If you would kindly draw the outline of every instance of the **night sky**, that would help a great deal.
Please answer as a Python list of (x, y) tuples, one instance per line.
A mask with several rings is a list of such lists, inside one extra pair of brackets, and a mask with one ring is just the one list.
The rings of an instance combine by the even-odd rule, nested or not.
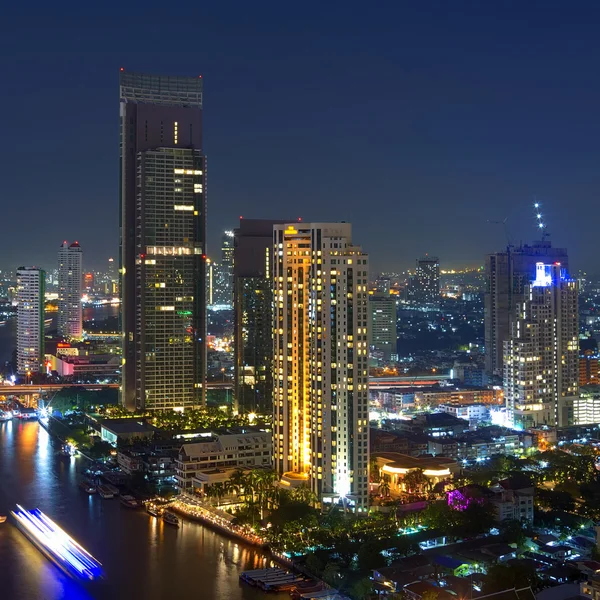
[(482, 264), (485, 252), (499, 250), (507, 243), (502, 226), (487, 222), (505, 219), (515, 241), (536, 238), (532, 202), (541, 201), (554, 244), (569, 247), (572, 267), (600, 272), (596, 265), (599, 216), (600, 72), (600, 4), (592, 2), (460, 2), (171, 2), (108, 2), (102, 3), (12, 3), (0, 12), (2, 87), (0, 98), (2, 142), (0, 146), (2, 233), (0, 240), (0, 268), (29, 264), (55, 267), (57, 250), (63, 239), (80, 241), (88, 268), (100, 268), (118, 248), (118, 68), (159, 74), (204, 75), (205, 150), (208, 156), (209, 255), (218, 258), (219, 233), (236, 226), (238, 217), (283, 218), (302, 216), (305, 221), (345, 220), (354, 223), (354, 238), (371, 256), (372, 270), (407, 268), (424, 252), (440, 255), (442, 267)]

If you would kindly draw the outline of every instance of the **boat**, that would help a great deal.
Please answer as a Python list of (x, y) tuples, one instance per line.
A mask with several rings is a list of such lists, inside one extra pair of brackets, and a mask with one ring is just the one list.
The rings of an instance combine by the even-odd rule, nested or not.
[(114, 497), (115, 495), (113, 490), (111, 489), (112, 487), (105, 484), (102, 484), (97, 486), (97, 490), (99, 495), (104, 499), (110, 499)]
[(170, 512), (164, 512), (162, 515), (162, 519), (168, 524), (178, 527), (180, 523), (178, 517), (172, 513)]
[(153, 504), (147, 504), (146, 506), (146, 510), (149, 515), (156, 517), (160, 517), (161, 513), (157, 507)]
[(134, 496), (126, 494), (121, 494), (119, 497), (120, 503), (129, 508), (136, 508), (139, 506), (138, 502)]
[(0, 515), (0, 524), (5, 522), (7, 518), (8, 517)]
[(80, 489), (81, 489), (88, 494), (95, 494), (97, 491), (96, 486), (92, 483), (86, 480), (82, 480), (79, 484)]
[(102, 565), (90, 554), (54, 522), (38, 509), (26, 510), (18, 504), (16, 508), (11, 514), (20, 530), (44, 555), (52, 561), (68, 575), (75, 578), (90, 580), (96, 580), (103, 577)]
[(0, 411), (0, 422), (11, 420), (13, 417), (12, 413), (10, 412)]

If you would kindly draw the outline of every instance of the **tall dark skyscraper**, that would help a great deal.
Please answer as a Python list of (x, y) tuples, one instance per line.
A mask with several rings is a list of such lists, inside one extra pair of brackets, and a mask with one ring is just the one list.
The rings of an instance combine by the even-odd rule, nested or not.
[(235, 406), (242, 413), (258, 412), (267, 413), (272, 411), (272, 400), (273, 390), (272, 367), (273, 356), (272, 313), (273, 290), (272, 279), (273, 239), (273, 225), (290, 221), (259, 220), (255, 219), (241, 219), (239, 227), (234, 230), (233, 244), (233, 290), (235, 357)]
[(424, 307), (439, 307), (440, 297), (440, 273), (439, 258), (435, 257), (426, 256), (417, 260), (415, 274), (411, 279), (409, 290), (409, 299), (419, 306)]
[(181, 409), (202, 404), (205, 399), (206, 343), (206, 302), (205, 243), (206, 235), (205, 158), (202, 151), (202, 78), (145, 75), (120, 71), (120, 160), (121, 164), (120, 215), (121, 238), (120, 249), (123, 349), (122, 386), (121, 403), (129, 409)]
[(518, 303), (523, 301), (524, 288), (536, 277), (536, 263), (560, 263), (563, 268), (568, 270), (568, 258), (566, 249), (552, 247), (551, 242), (546, 239), (532, 244), (516, 247), (510, 246), (503, 252), (491, 254), (486, 257), (486, 271), (487, 287), (485, 295), (485, 330), (486, 372), (491, 376), (503, 377), (503, 362), (504, 342), (509, 339), (511, 325)]

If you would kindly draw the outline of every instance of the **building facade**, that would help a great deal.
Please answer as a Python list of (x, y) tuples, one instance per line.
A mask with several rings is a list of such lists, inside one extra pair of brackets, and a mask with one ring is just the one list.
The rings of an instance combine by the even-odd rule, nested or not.
[(591, 384), (580, 387), (578, 396), (574, 400), (574, 425), (596, 424), (600, 422), (600, 385), (596, 384)]
[(422, 307), (434, 307), (439, 306), (440, 298), (440, 271), (439, 258), (426, 256), (417, 260), (415, 274), (411, 279), (409, 290), (409, 299), (416, 305)]
[(83, 289), (82, 256), (82, 250), (78, 242), (69, 243), (65, 240), (58, 251), (58, 318), (57, 329), (59, 336), (68, 339), (80, 339), (83, 333), (82, 320), (82, 304), (81, 304)]
[(206, 211), (206, 169), (202, 146), (202, 78), (153, 76), (120, 72), (121, 171), (121, 243), (120, 247), (123, 353), (121, 404), (130, 409), (143, 408), (148, 410), (181, 409), (202, 405), (205, 400), (206, 344), (206, 271), (205, 267)]
[(560, 264), (546, 264), (539, 262), (536, 266), (536, 278), (525, 287), (524, 300), (518, 304), (516, 316), (511, 325), (510, 338), (504, 343), (504, 392), (509, 422), (524, 428), (542, 426), (565, 426), (573, 423), (573, 399), (578, 396), (578, 283), (570, 279)]
[(273, 247), (273, 225), (287, 221), (248, 219), (241, 219), (239, 227), (234, 230), (233, 279), (235, 381), (234, 400), (236, 409), (242, 413), (271, 413), (273, 409), (273, 290), (272, 269)]
[(25, 375), (42, 372), (44, 367), (44, 329), (45, 313), (44, 309), (45, 303), (45, 271), (34, 267), (22, 267), (17, 270), (17, 373)]
[(550, 263), (558, 262), (568, 271), (568, 257), (566, 249), (553, 248), (549, 240), (534, 242), (532, 246), (522, 245), (518, 247), (509, 246), (506, 251), (487, 255), (485, 264), (487, 286), (484, 300), (485, 310), (485, 331), (486, 373), (491, 376), (503, 377), (503, 362), (504, 342), (509, 338), (511, 323), (519, 305), (522, 301), (525, 288), (535, 277), (536, 264), (539, 262)]
[(369, 313), (370, 318), (369, 343), (371, 354), (378, 362), (388, 363), (397, 360), (396, 303), (395, 297), (381, 293), (375, 293), (369, 297)]
[(213, 472), (217, 469), (228, 471), (228, 477), (236, 468), (267, 468), (271, 466), (272, 439), (270, 433), (255, 431), (249, 431), (241, 433), (218, 435), (209, 435), (204, 441), (182, 444), (175, 464), (177, 485), (181, 490), (190, 490), (193, 486), (193, 480), (200, 476), (202, 472)]
[(273, 256), (274, 316), (273, 322), (274, 348), (273, 426), (274, 434), (274, 466), (288, 484), (306, 483), (324, 503), (340, 502), (357, 511), (366, 511), (368, 504), (368, 450), (369, 446), (368, 387), (368, 257), (352, 244), (351, 225), (347, 223), (294, 223), (274, 226)]

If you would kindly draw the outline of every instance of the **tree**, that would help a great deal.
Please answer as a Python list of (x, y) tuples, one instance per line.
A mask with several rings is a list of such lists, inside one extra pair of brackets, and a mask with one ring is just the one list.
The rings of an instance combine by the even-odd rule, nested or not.
[(310, 552), (306, 558), (306, 566), (309, 571), (314, 575), (319, 576), (322, 572), (324, 568), (324, 565), (321, 559), (314, 552)]
[(328, 562), (324, 568), (322, 577), (325, 582), (334, 587), (335, 587), (339, 584), (340, 570), (337, 564), (332, 562)]
[(524, 545), (526, 541), (526, 531), (523, 525), (520, 521), (513, 519), (501, 521), (499, 528), (501, 534), (507, 543), (513, 543), (520, 547)]
[(377, 541), (369, 541), (369, 542), (362, 544), (358, 550), (357, 557), (359, 569), (363, 572), (367, 573), (385, 563), (381, 554), (382, 546), (381, 542)]
[(424, 473), (423, 469), (419, 468), (409, 472), (403, 477), (402, 481), (404, 485), (407, 492), (414, 494), (419, 494), (423, 493), (423, 487), (427, 484), (428, 480)]
[(385, 475), (383, 479), (380, 483), (379, 486), (379, 492), (382, 497), (386, 497), (390, 495), (390, 488), (389, 479)]
[(363, 578), (357, 582), (352, 586), (351, 593), (352, 597), (358, 600), (367, 600), (370, 596), (372, 592), (372, 581), (368, 578)]
[(549, 490), (541, 487), (536, 489), (536, 503), (546, 510), (557, 511), (561, 511), (570, 512), (574, 510), (575, 506), (575, 502), (572, 496), (567, 492)]
[(539, 585), (539, 580), (536, 573), (535, 567), (522, 564), (509, 565), (497, 564), (492, 566), (488, 570), (484, 585), (484, 594), (493, 594), (511, 588), (522, 589), (520, 588), (530, 587), (535, 590)]

